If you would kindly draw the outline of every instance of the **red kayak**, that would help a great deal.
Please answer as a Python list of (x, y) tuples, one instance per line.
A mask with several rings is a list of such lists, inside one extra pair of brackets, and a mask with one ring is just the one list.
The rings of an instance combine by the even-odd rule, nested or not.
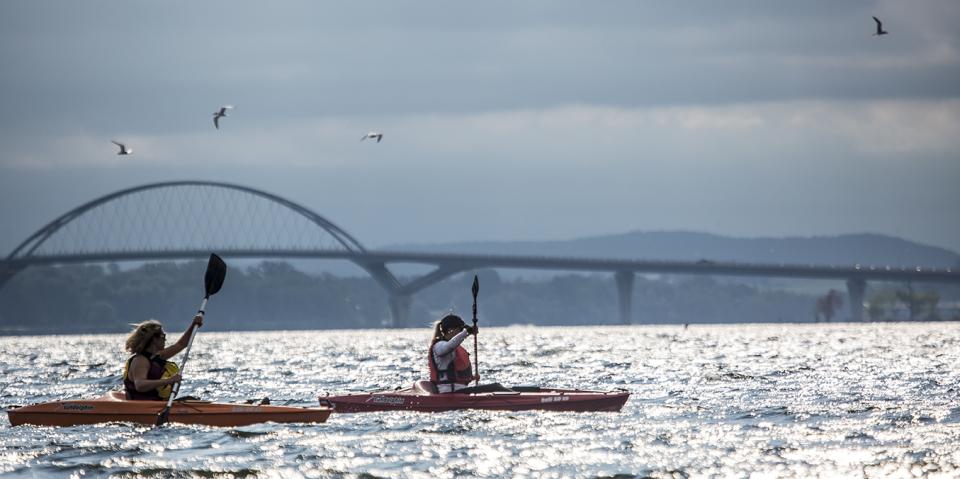
[[(166, 407), (166, 401), (125, 400), (123, 393), (111, 392), (97, 399), (56, 401), (9, 409), (7, 413), (12, 426), (27, 424), (46, 426), (66, 426), (112, 422), (129, 422), (155, 426), (158, 414)], [(198, 400), (174, 401), (169, 414), (169, 421), (177, 423), (233, 427), (267, 422), (286, 423), (324, 423), (331, 412), (328, 408), (314, 408), (245, 404), (218, 403)]]
[(579, 412), (604, 411), (613, 412), (620, 411), (629, 396), (628, 391), (613, 391), (609, 392), (565, 389), (530, 387), (514, 387), (507, 391), (468, 393), (451, 393), (441, 394), (425, 391), (419, 388), (319, 397), (320, 405), (329, 407), (336, 413), (349, 413), (383, 411), (406, 411), (437, 412), (470, 409), (519, 411), (524, 410), (572, 411)]

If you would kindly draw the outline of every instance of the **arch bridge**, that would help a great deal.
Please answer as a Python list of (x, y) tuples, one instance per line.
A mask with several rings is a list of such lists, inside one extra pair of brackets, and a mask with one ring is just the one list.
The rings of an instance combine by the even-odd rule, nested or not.
[[(784, 277), (846, 280), (852, 319), (863, 318), (863, 297), (868, 280), (959, 283), (960, 273), (946, 269), (920, 269), (779, 265), (710, 262), (656, 261), (496, 255), (416, 253), (367, 249), (346, 231), (310, 209), (271, 193), (235, 184), (204, 181), (179, 181), (148, 184), (118, 191), (85, 203), (58, 217), (22, 242), (0, 264), (0, 288), (20, 270), (33, 265), (120, 261), (203, 259), (212, 251), (229, 258), (321, 258), (349, 260), (368, 272), (387, 293), (394, 327), (407, 326), (413, 293), (461, 272), (485, 268), (514, 268), (604, 272), (613, 273), (617, 287), (621, 323), (629, 324), (633, 316), (631, 302), (634, 276), (639, 273), (654, 273)], [(386, 267), (392, 263), (416, 263), (432, 265), (434, 269), (424, 275), (403, 281)]]

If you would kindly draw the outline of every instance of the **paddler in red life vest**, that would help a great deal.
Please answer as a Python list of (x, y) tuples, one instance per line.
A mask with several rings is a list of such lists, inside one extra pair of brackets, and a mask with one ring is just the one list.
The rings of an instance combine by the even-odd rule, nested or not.
[(461, 344), (470, 334), (476, 334), (477, 330), (466, 325), (462, 319), (458, 316), (451, 314), (436, 322), (432, 341), (428, 358), (431, 382), (435, 384), (439, 393), (451, 393), (468, 387), (471, 382), (479, 380), (479, 376), (474, 375), (469, 354)]
[(165, 340), (166, 336), (161, 323), (155, 320), (150, 320), (137, 324), (126, 340), (125, 348), (134, 355), (127, 360), (124, 370), (123, 379), (127, 399), (136, 400), (168, 400), (173, 384), (181, 381), (178, 365), (167, 360), (186, 348), (192, 331), (203, 324), (203, 316), (199, 314), (194, 317), (190, 326), (176, 343), (166, 348)]

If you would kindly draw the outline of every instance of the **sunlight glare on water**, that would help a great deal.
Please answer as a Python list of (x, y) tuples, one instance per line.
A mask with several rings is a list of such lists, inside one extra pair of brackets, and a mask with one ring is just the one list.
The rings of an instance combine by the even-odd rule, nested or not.
[[(624, 388), (633, 394), (621, 413), (484, 412), (335, 414), (323, 425), (266, 424), (234, 428), (173, 425), (159, 429), (117, 423), (63, 428), (11, 427), (5, 414), (0, 421), (0, 474), (16, 477), (69, 474), (168, 476), (172, 473), (197, 476), (324, 477), (364, 474), (381, 477), (447, 477), (748, 476), (958, 476), (960, 472), (960, 376), (960, 327), (952, 323), (889, 324), (659, 326), (551, 328), (516, 327), (483, 329), (480, 339), (480, 370), (485, 382), (607, 390)], [(275, 404), (316, 405), (318, 394), (404, 387), (426, 376), (426, 348), (430, 330), (368, 331), (200, 333), (191, 353), (183, 393), (212, 400), (237, 402), (269, 396)], [(94, 397), (119, 385), (124, 359), (122, 334), (80, 336), (0, 337), (0, 403), (4, 406), (71, 398)]]

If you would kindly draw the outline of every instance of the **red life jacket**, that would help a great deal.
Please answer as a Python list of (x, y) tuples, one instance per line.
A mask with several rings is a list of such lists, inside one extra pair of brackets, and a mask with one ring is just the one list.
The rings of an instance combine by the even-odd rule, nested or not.
[(446, 369), (441, 370), (437, 367), (432, 345), (428, 353), (428, 359), (430, 374), (430, 380), (436, 384), (450, 384), (457, 383), (467, 385), (473, 380), (473, 373), (469, 354), (463, 346), (458, 346), (455, 351), (455, 358)]

